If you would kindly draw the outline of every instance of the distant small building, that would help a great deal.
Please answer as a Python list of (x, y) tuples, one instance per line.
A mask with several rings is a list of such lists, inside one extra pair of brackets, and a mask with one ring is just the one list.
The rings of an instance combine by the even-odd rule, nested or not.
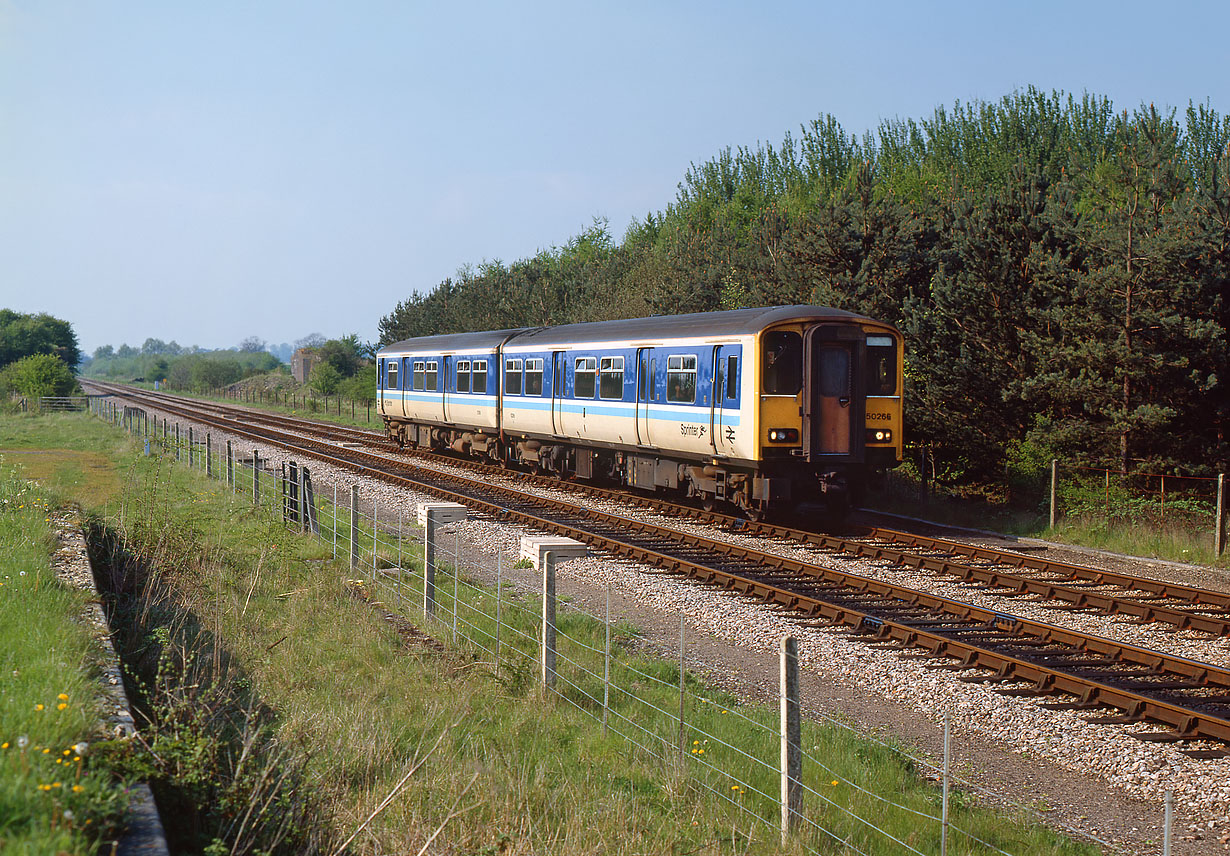
[(293, 377), (301, 383), (306, 384), (314, 367), (321, 362), (321, 357), (317, 348), (300, 348), (293, 352), (291, 359), (291, 372)]

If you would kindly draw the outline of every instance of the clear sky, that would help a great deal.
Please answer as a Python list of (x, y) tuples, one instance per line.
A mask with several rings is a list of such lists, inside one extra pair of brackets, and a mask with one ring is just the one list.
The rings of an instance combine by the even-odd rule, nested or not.
[(377, 320), (414, 291), (427, 290), (466, 263), (523, 258), (566, 241), (601, 216), (619, 240), (632, 219), (667, 207), (689, 163), (707, 160), (725, 147), (773, 142), (824, 112), (858, 135), (887, 118), (921, 118), (957, 100), (994, 99), (1026, 86), (1109, 95), (1120, 109), (1147, 103), (1183, 108), (1193, 99), (1230, 112), (1230, 5), (1218, 2), (773, 2), (408, 2), (0, 0), (0, 306), (71, 320), (84, 350), (153, 338), (226, 348), (253, 334), (277, 344), (315, 332), (375, 339)]

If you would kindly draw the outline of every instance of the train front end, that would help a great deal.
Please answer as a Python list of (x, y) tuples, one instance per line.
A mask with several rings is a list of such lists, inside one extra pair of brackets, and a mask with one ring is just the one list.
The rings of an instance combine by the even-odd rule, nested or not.
[(902, 461), (902, 418), (903, 342), (900, 332), (889, 324), (843, 313), (830, 318), (799, 318), (761, 330), (756, 349), (759, 362), (758, 443), (768, 483), (789, 484), (790, 504), (796, 507), (810, 503), (822, 503), (829, 518), (841, 519), (851, 505), (860, 503), (868, 483)]

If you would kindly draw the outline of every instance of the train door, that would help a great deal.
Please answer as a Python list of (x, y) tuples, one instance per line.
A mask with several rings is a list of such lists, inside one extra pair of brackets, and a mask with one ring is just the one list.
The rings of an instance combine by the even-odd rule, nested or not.
[(563, 410), (566, 390), (565, 386), (566, 352), (555, 350), (552, 354), (551, 367), (551, 416), (553, 433), (560, 436), (563, 432), (564, 426)]
[(401, 357), (400, 378), (400, 386), (401, 392), (398, 398), (399, 403), (398, 408), (399, 415), (406, 416), (408, 406), (406, 392), (412, 388), (412, 373), (413, 363), (410, 357)]
[(733, 414), (737, 414), (736, 389), (730, 388), (731, 384), (737, 384), (737, 357), (732, 346), (714, 345), (712, 352), (711, 376), (712, 382), (712, 394), (710, 420), (710, 433), (711, 443), (714, 453), (720, 455), (732, 454), (735, 435), (733, 426), (725, 424), (728, 410)]
[(451, 376), (451, 370), (454, 365), (454, 361), (451, 357), (446, 355), (441, 358), (439, 378), (438, 381), (441, 393), (441, 412), (443, 421), (447, 423), (450, 422), (450, 403), (449, 384)]
[(638, 348), (636, 358), (636, 401), (635, 406), (637, 443), (642, 446), (652, 446), (650, 408), (653, 397), (653, 377), (651, 361), (651, 348)]
[(808, 330), (805, 337), (804, 360), (804, 409), (803, 432), (804, 453), (812, 461), (825, 458), (832, 460), (862, 461), (864, 442), (863, 424), (865, 415), (861, 378), (858, 368), (862, 331), (858, 328), (821, 325)]

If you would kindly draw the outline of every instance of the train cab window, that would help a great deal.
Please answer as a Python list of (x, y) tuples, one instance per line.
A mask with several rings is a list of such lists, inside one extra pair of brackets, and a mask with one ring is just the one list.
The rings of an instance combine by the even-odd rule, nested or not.
[(667, 401), (675, 403), (694, 403), (696, 395), (696, 357), (692, 355), (672, 355), (668, 357), (667, 376)]
[(619, 400), (623, 398), (624, 374), (624, 356), (601, 358), (599, 369), (599, 398)]
[(456, 391), (460, 393), (466, 393), (470, 392), (470, 371), (471, 363), (467, 360), (460, 360), (456, 362)]
[(424, 391), (425, 376), (424, 361), (413, 361), (413, 390)]
[(486, 394), (487, 390), (487, 382), (488, 366), (486, 358), (481, 360), (474, 360), (471, 365), (472, 375), (471, 391), (476, 394)]
[(593, 398), (595, 394), (595, 377), (597, 366), (597, 360), (593, 357), (580, 357), (575, 359), (574, 370), (574, 398)]
[(507, 359), (505, 363), (504, 390), (506, 395), (518, 395), (522, 394), (522, 373), (523, 361), (520, 359)]
[(738, 399), (738, 356), (728, 356), (726, 370), (725, 393), (728, 400)]
[(387, 375), (386, 388), (392, 390), (398, 389), (398, 365), (397, 361), (390, 361), (387, 365)]
[(763, 377), (765, 394), (794, 395), (800, 391), (802, 379), (802, 338), (799, 333), (791, 331), (774, 331), (764, 334)]
[(895, 340), (890, 336), (874, 336), (868, 335), (866, 341), (867, 372), (866, 379), (866, 394), (870, 396), (893, 396), (897, 394), (897, 357)]
[(525, 360), (525, 395), (531, 395), (538, 396), (542, 395), (543, 385), (543, 371), (544, 361), (540, 358), (533, 358)]
[(438, 390), (438, 361), (434, 360), (426, 361), (426, 391), (431, 391), (433, 392)]

